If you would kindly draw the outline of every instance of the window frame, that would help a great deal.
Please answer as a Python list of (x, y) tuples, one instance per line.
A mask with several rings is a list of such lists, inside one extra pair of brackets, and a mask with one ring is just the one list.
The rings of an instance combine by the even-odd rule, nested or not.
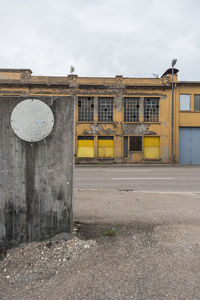
[(123, 158), (128, 158), (129, 156), (129, 136), (123, 136)]
[[(140, 97), (123, 97), (123, 104), (124, 110), (123, 115), (124, 119), (124, 123), (139, 123), (139, 119), (140, 103)], [(129, 120), (132, 118), (132, 114), (136, 114), (136, 120)], [(136, 106), (136, 111), (132, 110), (128, 111), (128, 109), (134, 108), (135, 104)], [(129, 101), (130, 100), (130, 103), (128, 103)], [(132, 101), (134, 102), (131, 103), (131, 101)], [(136, 104), (134, 103), (135, 101), (136, 103)]]
[[(191, 112), (191, 94), (180, 94), (179, 105), (179, 111), (182, 112)], [(181, 97), (183, 99), (182, 95), (183, 96), (189, 96), (189, 109), (185, 109), (181, 108)]]
[[(194, 94), (194, 112), (200, 112), (200, 98), (200, 94)], [(195, 109), (196, 105), (195, 107), (195, 103), (199, 108), (199, 109)], [(198, 96), (199, 99), (195, 99), (195, 96)], [(199, 103), (196, 103), (197, 102)]]
[[(89, 123), (94, 122), (94, 96), (78, 96), (78, 122), (83, 123)], [(79, 101), (83, 101), (82, 105), (83, 105), (82, 111), (81, 113), (79, 107), (80, 109)], [(91, 107), (91, 113), (88, 109), (88, 112), (86, 111), (88, 108), (90, 100), (91, 102), (92, 100)], [(89, 117), (87, 117), (83, 118), (84, 114), (86, 117), (86, 113), (88, 113)], [(83, 100), (87, 100), (87, 101), (85, 104)], [(91, 114), (91, 118), (90, 116)], [(80, 117), (81, 115), (81, 119)]]
[[(139, 136), (129, 136), (129, 151), (132, 152), (143, 152), (143, 136), (137, 135)], [(137, 149), (131, 150), (131, 144), (134, 145), (134, 144), (135, 143), (131, 142), (131, 138), (132, 140), (135, 139), (140, 139), (140, 150)], [(136, 144), (137, 146), (137, 143)]]
[[(158, 97), (144, 97), (144, 123), (159, 123), (160, 117), (160, 98)], [(155, 110), (156, 108), (155, 114), (149, 114), (149, 119), (147, 119), (147, 109), (151, 111), (151, 113), (154, 108), (153, 109), (153, 105), (157, 105), (156, 106)], [(148, 100), (152, 101), (154, 100), (158, 103), (152, 104), (154, 103), (148, 104)], [(148, 105), (151, 105), (150, 109), (149, 107), (148, 109)], [(155, 120), (152, 120), (153, 119)]]
[[(113, 123), (114, 121), (114, 97), (104, 96), (106, 97), (98, 97), (98, 123)], [(107, 101), (112, 103), (110, 104), (111, 110), (111, 112), (109, 111), (107, 111), (107, 114), (111, 113), (112, 115), (112, 119), (110, 121), (109, 118), (109, 114), (106, 118), (105, 115), (102, 114), (106, 112), (101, 111), (103, 110), (103, 107), (105, 111), (105, 103), (101, 103), (100, 101), (104, 101), (109, 100)], [(109, 102), (108, 104), (107, 103), (109, 109)]]
[[(129, 136), (131, 135), (126, 135), (124, 136), (123, 137), (123, 158), (128, 159), (129, 157), (129, 152), (134, 153), (142, 153), (143, 151), (143, 140), (144, 136), (140, 135), (136, 135), (132, 136), (133, 135)], [(141, 145), (140, 149), (142, 150), (131, 150), (131, 138), (140, 138), (141, 140)], [(126, 140), (127, 152), (125, 150), (126, 146), (125, 148), (125, 142)]]

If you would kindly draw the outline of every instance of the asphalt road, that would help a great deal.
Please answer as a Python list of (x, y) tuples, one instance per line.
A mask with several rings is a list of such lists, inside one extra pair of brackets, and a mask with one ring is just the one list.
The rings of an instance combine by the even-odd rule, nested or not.
[(82, 189), (85, 190), (125, 190), (156, 193), (158, 192), (165, 193), (200, 193), (200, 166), (176, 167), (163, 167), (159, 166), (155, 167), (94, 167), (80, 167), (75, 167), (74, 174), (74, 188), (78, 190)]

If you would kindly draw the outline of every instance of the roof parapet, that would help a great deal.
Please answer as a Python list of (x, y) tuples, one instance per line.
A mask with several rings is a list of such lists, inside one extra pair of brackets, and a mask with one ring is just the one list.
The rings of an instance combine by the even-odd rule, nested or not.
[(31, 77), (32, 71), (29, 69), (6, 69), (2, 68), (1, 70), (0, 68), (0, 80), (22, 80), (30, 79)]

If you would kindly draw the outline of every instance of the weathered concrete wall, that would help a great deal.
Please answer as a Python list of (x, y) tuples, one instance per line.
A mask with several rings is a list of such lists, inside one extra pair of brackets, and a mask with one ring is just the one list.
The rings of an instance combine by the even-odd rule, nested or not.
[(53, 130), (47, 138), (39, 142), (31, 143), (26, 142), (18, 138), (14, 133), (10, 124), (10, 116), (14, 107), (20, 102), (31, 97), (0, 97), (0, 124), (1, 128), (0, 135), (0, 242), (18, 243), (48, 238), (58, 233), (63, 232), (71, 233), (72, 225), (73, 158), (74, 108), (73, 99), (70, 97), (34, 96), (32, 98), (41, 100), (51, 107), (54, 115), (55, 121)]

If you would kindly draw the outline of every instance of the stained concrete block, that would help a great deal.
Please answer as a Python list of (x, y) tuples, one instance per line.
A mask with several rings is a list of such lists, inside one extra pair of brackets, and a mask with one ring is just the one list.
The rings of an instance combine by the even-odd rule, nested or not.
[(50, 238), (58, 233), (65, 232), (71, 234), (72, 230), (72, 217), (73, 181), (73, 147), (74, 125), (74, 104), (72, 97), (31, 97), (40, 100), (46, 103), (52, 110), (54, 115), (55, 121), (53, 130), (47, 138), (39, 142), (32, 143), (26, 142), (17, 137), (13, 131), (10, 124), (10, 118), (12, 111), (17, 104), (26, 99), (32, 98), (30, 97), (0, 97), (0, 123), (1, 127), (0, 136), (0, 234), (0, 241), (4, 236), (7, 242), (15, 241), (17, 243), (40, 240)]

